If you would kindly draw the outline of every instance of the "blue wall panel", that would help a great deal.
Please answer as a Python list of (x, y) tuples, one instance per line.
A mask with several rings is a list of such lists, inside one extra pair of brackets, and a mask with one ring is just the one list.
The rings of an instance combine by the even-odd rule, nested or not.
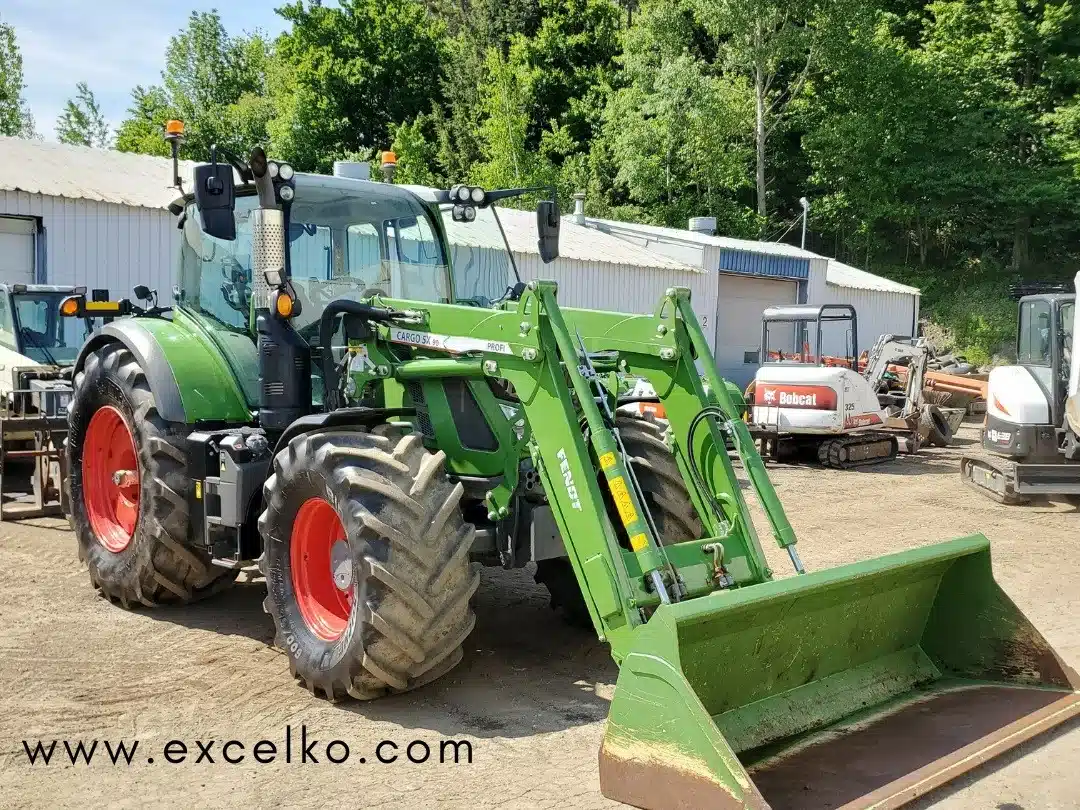
[(719, 270), (750, 275), (805, 280), (809, 279), (809, 259), (787, 256), (762, 254), (738, 250), (723, 249), (720, 253)]

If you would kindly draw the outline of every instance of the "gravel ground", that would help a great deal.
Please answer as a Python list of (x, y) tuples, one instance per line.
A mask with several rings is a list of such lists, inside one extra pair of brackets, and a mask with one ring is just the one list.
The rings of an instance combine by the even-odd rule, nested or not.
[[(313, 699), (290, 679), (286, 657), (270, 647), (273, 626), (261, 609), (261, 582), (243, 583), (210, 601), (184, 608), (126, 612), (95, 596), (64, 522), (42, 520), (0, 527), (0, 807), (211, 807), (516, 808), (618, 808), (598, 793), (597, 752), (617, 671), (604, 645), (556, 620), (528, 571), (486, 570), (478, 598), (478, 622), (462, 665), (441, 681), (414, 694), (369, 704), (332, 705)], [(1063, 504), (1028, 507), (1002, 507), (964, 488), (957, 475), (959, 447), (925, 452), (876, 468), (846, 473), (795, 467), (775, 467), (772, 475), (801, 541), (800, 551), (808, 569), (819, 569), (980, 531), (992, 539), (996, 578), (1067, 661), (1080, 665), (1080, 555), (1076, 554), (1077, 510)], [(1080, 723), (1072, 722), (919, 801), (917, 807), (1013, 810), (1051, 810), (1080, 807)], [(27, 765), (22, 739), (141, 740), (131, 766), (59, 764)], [(410, 764), (404, 748), (413, 739), (429, 743), (436, 757), (442, 738), (471, 740), (473, 764)], [(292, 762), (253, 763), (254, 743), (269, 738), (281, 754), (287, 726), (294, 738)], [(184, 764), (166, 764), (162, 747), (171, 739), (185, 740), (191, 752)], [(326, 762), (325, 743), (336, 738), (349, 743), (350, 761), (337, 765)], [(245, 763), (224, 764), (220, 747), (231, 738), (246, 744)], [(317, 740), (318, 764), (300, 762), (300, 727)], [(399, 745), (399, 762), (380, 765), (373, 754), (383, 739)], [(213, 764), (195, 762), (195, 740), (212, 741)], [(775, 570), (788, 571), (786, 555), (768, 549)], [(966, 425), (958, 441), (973, 446), (978, 430)]]

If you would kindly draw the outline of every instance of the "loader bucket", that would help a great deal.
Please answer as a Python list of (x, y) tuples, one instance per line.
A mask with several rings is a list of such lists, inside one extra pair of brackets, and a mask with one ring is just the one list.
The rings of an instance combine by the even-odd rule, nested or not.
[(600, 754), (601, 789), (606, 796), (642, 808), (797, 810), (897, 807), (1080, 712), (1080, 681), (993, 580), (988, 540), (978, 535), (846, 566), (660, 606), (637, 635), (622, 663)]

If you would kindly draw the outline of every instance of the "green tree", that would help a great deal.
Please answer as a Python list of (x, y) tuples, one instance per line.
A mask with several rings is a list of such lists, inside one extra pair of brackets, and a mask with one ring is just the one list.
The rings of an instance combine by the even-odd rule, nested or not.
[(125, 118), (117, 131), (115, 147), (118, 151), (163, 156), (167, 156), (171, 153), (169, 147), (163, 138), (165, 122), (174, 116), (175, 112), (170, 106), (164, 90), (158, 86), (144, 87), (140, 85), (135, 87), (131, 92), (132, 99)]
[(22, 56), (16, 40), (14, 28), (9, 24), (0, 22), (0, 135), (27, 137), (34, 137), (34, 122), (23, 95), (24, 85)]
[(428, 111), (439, 96), (445, 45), (444, 29), (417, 0), (406, 0), (388, 5), (372, 0), (344, 0), (336, 7), (322, 7), (318, 2), (289, 4), (278, 11), (293, 27), (276, 41), (278, 68), (271, 72), (271, 90), (276, 116), (269, 128), (274, 148), (303, 169), (328, 169), (335, 155), (389, 145), (391, 123), (403, 122)]
[(601, 208), (618, 214), (683, 228), (689, 215), (716, 214), (725, 232), (740, 235), (754, 228), (754, 216), (738, 199), (739, 190), (748, 186), (751, 155), (745, 135), (749, 124), (746, 83), (730, 79), (703, 58), (697, 22), (677, 0), (659, 0), (644, 7), (626, 41), (624, 86), (613, 94), (605, 110), (603, 136), (593, 146), (593, 170), (606, 177), (607, 193), (601, 193)]
[(1004, 177), (996, 200), (999, 222), (992, 223), (995, 239), (1011, 245), (1009, 261), (1013, 270), (1026, 270), (1032, 265), (1031, 239), (1041, 239), (1044, 250), (1060, 242), (1062, 235), (1053, 223), (1077, 216), (1075, 177), (1058, 147), (1062, 141), (1057, 127), (1074, 103), (1080, 86), (1080, 14), (1069, 0), (1015, 3), (1004, 0), (949, 0), (929, 5), (933, 18), (926, 37), (926, 53), (941, 73), (964, 85), (963, 108), (979, 111), (983, 126), (996, 135), (994, 158)]
[(186, 133), (185, 152), (201, 160), (215, 143), (243, 153), (254, 143), (267, 143), (267, 125), (273, 113), (267, 95), (267, 76), (273, 56), (271, 47), (260, 34), (229, 36), (216, 11), (192, 13), (185, 28), (170, 39), (166, 52), (161, 85), (133, 90), (132, 105), (117, 132), (117, 148), (122, 151), (135, 151), (153, 154), (168, 154), (167, 146), (161, 139), (164, 122), (170, 118), (184, 120)]
[(76, 84), (76, 97), (67, 101), (64, 110), (58, 118), (55, 127), (58, 140), (63, 143), (101, 148), (109, 147), (110, 138), (109, 129), (95, 97), (85, 81)]
[(729, 75), (743, 78), (753, 90), (750, 99), (753, 106), (753, 138), (755, 157), (756, 210), (763, 224), (768, 217), (768, 142), (794, 108), (819, 64), (821, 50), (838, 34), (834, 21), (842, 21), (845, 26), (852, 11), (865, 5), (835, 0), (691, 0), (698, 17), (716, 41), (720, 56)]

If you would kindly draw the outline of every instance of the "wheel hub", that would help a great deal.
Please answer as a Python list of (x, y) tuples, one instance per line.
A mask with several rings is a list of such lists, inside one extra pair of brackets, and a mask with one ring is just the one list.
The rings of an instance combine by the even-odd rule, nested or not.
[(138, 457), (132, 432), (121, 412), (115, 406), (103, 406), (94, 413), (85, 432), (82, 465), (82, 482), (84, 506), (90, 526), (97, 540), (110, 552), (119, 553), (126, 549), (134, 535), (137, 524), (141, 489)]
[(290, 560), (291, 578), (295, 600), (303, 621), (311, 632), (324, 641), (334, 641), (342, 635), (348, 623), (354, 596), (352, 557), (344, 529), (334, 507), (324, 499), (316, 497), (307, 500), (301, 506), (294, 520), (290, 541)]
[(331, 548), (331, 573), (338, 589), (344, 592), (350, 590), (353, 577), (351, 555), (348, 544), (343, 540), (337, 540)]

